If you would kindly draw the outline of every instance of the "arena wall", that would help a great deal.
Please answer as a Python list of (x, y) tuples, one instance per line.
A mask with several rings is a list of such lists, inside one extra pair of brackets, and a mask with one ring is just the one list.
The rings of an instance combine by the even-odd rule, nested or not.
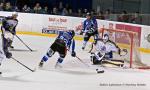
[[(43, 36), (53, 36), (55, 37), (59, 30), (75, 30), (78, 35), (82, 27), (82, 23), (85, 19), (86, 18), (73, 17), (65, 16), (51, 15), (39, 14), (23, 13), (19, 13), (18, 19), (19, 21), (19, 23), (17, 27), (17, 32), (20, 34), (40, 35)], [(139, 36), (138, 38), (140, 42), (140, 45), (141, 51), (148, 53), (150, 53), (150, 26), (126, 23), (111, 21), (102, 20), (98, 20), (98, 27), (100, 32), (101, 28), (114, 29), (124, 29), (130, 31), (137, 32)], [(9, 16), (13, 13), (11, 12), (6, 12), (0, 11), (0, 18), (2, 18), (4, 16)], [(83, 39), (80, 36), (78, 37), (75, 38), (80, 40)]]

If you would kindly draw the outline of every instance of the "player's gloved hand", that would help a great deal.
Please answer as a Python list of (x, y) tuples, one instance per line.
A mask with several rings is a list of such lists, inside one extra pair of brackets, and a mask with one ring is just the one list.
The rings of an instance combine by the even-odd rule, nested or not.
[(80, 35), (83, 35), (84, 31), (85, 30), (81, 30)]
[(71, 56), (74, 57), (76, 56), (76, 52), (74, 51), (72, 51)]
[(12, 57), (12, 53), (8, 52), (6, 54), (6, 58), (8, 58), (8, 59)]
[(16, 35), (16, 32), (14, 31), (10, 32), (14, 35)]

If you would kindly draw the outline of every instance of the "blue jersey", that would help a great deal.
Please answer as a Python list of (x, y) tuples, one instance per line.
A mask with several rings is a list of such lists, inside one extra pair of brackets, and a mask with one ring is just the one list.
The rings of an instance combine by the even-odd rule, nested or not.
[(97, 29), (98, 27), (97, 22), (98, 21), (94, 18), (90, 19), (86, 19), (83, 23), (83, 32), (87, 32), (88, 31), (92, 28)]
[(58, 36), (57, 39), (62, 39), (65, 43), (68, 48), (70, 48), (71, 45), (72, 47), (72, 51), (74, 51), (75, 47), (75, 40), (73, 38), (74, 35), (70, 32), (69, 31), (67, 32), (60, 31)]

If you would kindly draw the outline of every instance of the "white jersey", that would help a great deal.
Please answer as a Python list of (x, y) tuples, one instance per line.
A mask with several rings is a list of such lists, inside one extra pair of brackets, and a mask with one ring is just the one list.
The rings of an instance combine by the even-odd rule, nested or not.
[(97, 41), (97, 42), (95, 47), (96, 51), (103, 53), (108, 53), (112, 51), (113, 52), (118, 52), (118, 49), (115, 44), (109, 41), (105, 43), (101, 40)]

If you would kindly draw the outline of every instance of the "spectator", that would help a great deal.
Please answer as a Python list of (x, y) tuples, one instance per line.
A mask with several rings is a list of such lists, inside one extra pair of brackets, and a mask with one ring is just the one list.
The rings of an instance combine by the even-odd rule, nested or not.
[(68, 16), (74, 16), (73, 13), (72, 9), (69, 9), (68, 12)]
[(13, 11), (19, 12), (20, 11), (18, 7), (16, 6), (14, 6), (13, 9)]
[(36, 3), (36, 4), (33, 10), (34, 10), (34, 13), (41, 13), (41, 9), (42, 9), (39, 3)]
[(68, 12), (66, 8), (63, 8), (63, 12), (62, 10), (61, 15), (65, 16), (68, 15)]
[(31, 11), (30, 7), (25, 4), (22, 9), (22, 12), (29, 13)]
[(98, 17), (96, 18), (103, 20), (105, 19), (104, 15), (102, 11), (101, 10), (98, 14)]
[(110, 20), (110, 14), (111, 14), (109, 9), (108, 8), (105, 12), (104, 18), (106, 19), (104, 20)]
[(58, 10), (56, 7), (53, 7), (53, 9), (51, 13), (51, 14), (55, 15), (59, 15)]
[(94, 11), (96, 10), (91, 10), (91, 12), (90, 12), (92, 16), (96, 16), (98, 14)]
[(89, 10), (85, 9), (83, 11), (83, 17), (86, 17), (86, 15), (88, 11)]
[(129, 16), (125, 10), (124, 10), (120, 16), (119, 15), (118, 21), (123, 22), (129, 22)]
[(12, 7), (10, 3), (11, 2), (7, 2), (4, 8), (5, 11), (12, 11)]
[(4, 9), (4, 3), (1, 2), (0, 5), (0, 11), (3, 11)]
[(132, 17), (131, 19), (131, 23), (140, 24), (142, 23), (142, 16), (138, 13), (140, 12), (136, 12)]
[(64, 8), (63, 7), (63, 3), (61, 2), (59, 2), (58, 11), (61, 12), (62, 12)]
[(45, 6), (43, 10), (42, 11), (43, 14), (48, 14), (49, 13), (48, 6)]
[(83, 16), (81, 8), (80, 10), (79, 8), (76, 16), (78, 17), (82, 17)]

